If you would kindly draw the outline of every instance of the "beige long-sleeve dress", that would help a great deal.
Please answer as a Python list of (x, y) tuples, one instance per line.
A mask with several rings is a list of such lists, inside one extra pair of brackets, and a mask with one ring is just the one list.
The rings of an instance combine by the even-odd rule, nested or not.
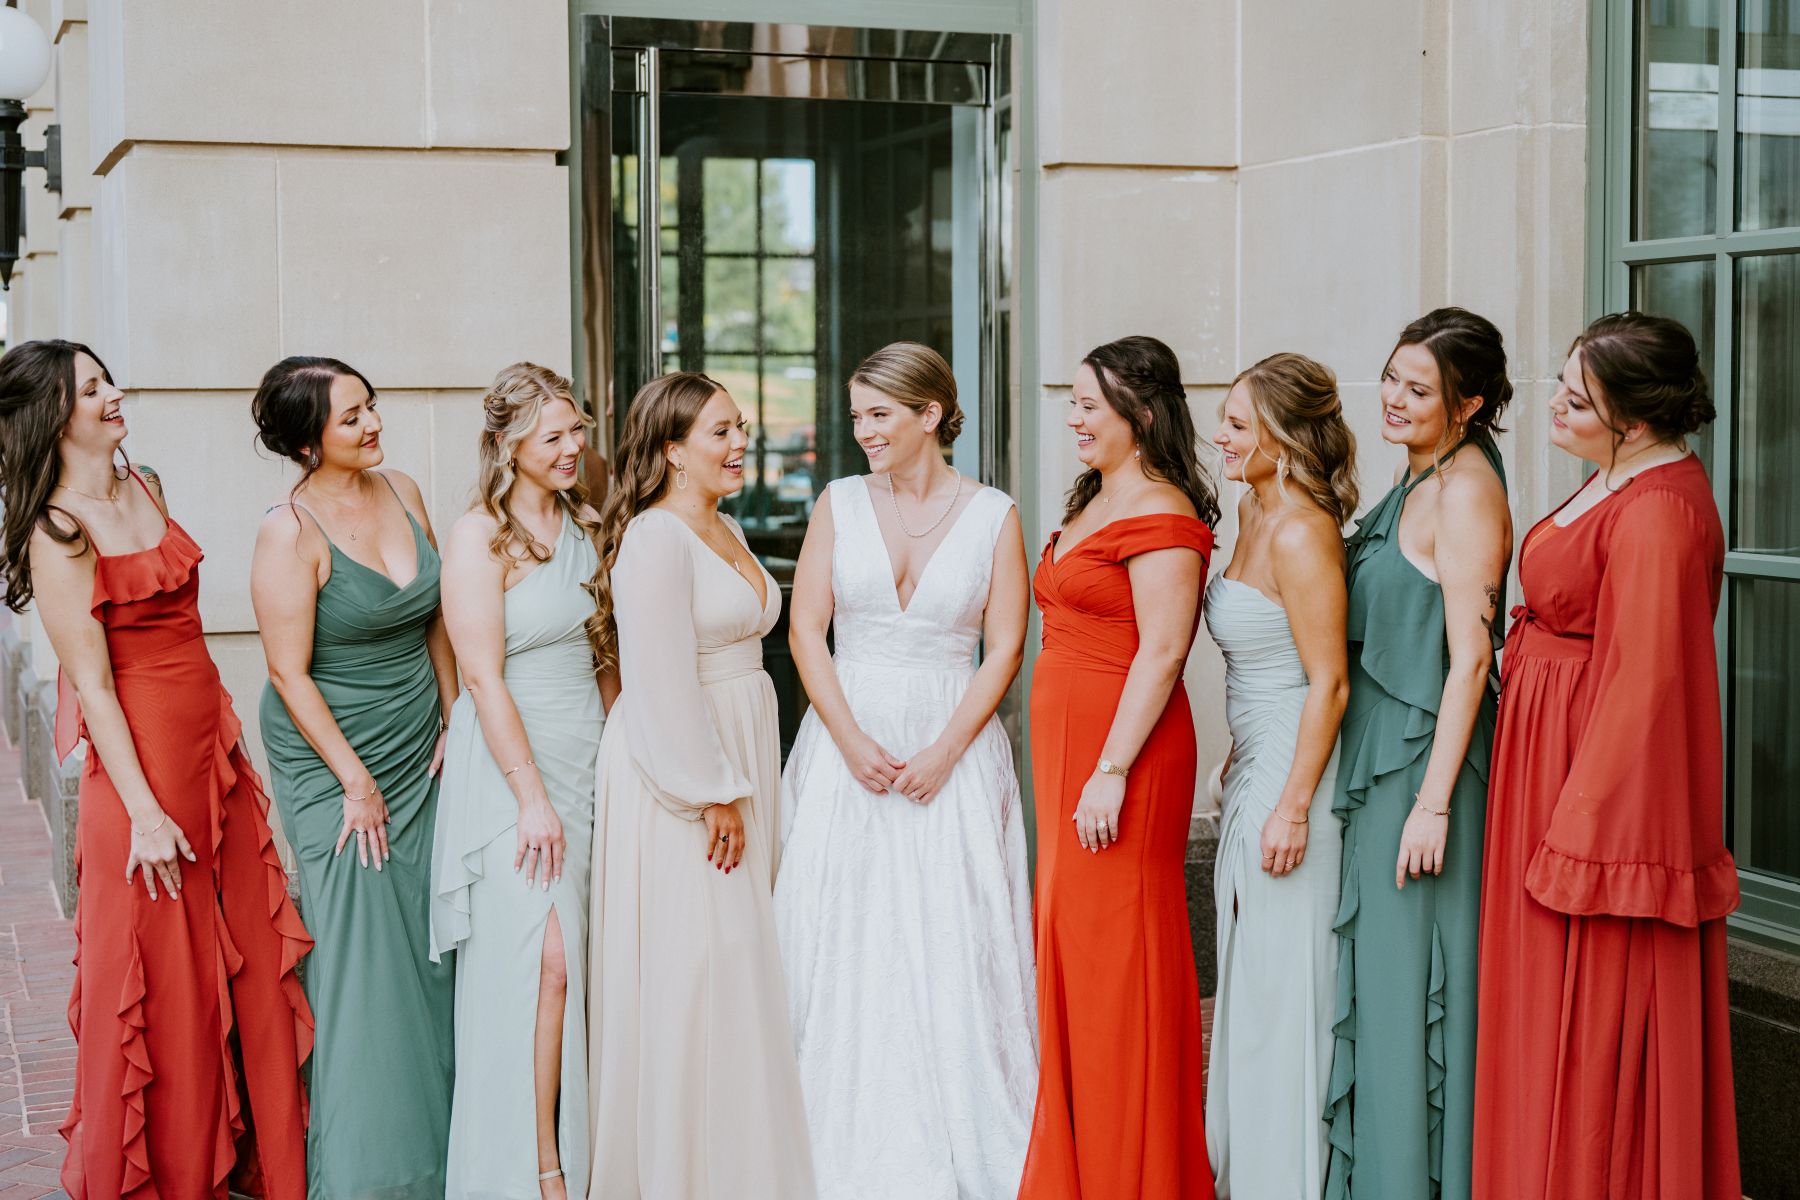
[[(777, 584), (763, 572), (766, 600), (672, 513), (650, 508), (628, 526), (611, 576), (619, 638), (622, 691), (607, 720), (597, 766), (589, 1030), (593, 1163), (589, 1200), (729, 1197), (734, 1200), (799, 1200), (815, 1193), (805, 1115), (775, 938), (771, 898), (780, 748), (774, 690), (761, 664), (761, 641), (780, 612)], [(748, 797), (746, 855), (729, 876), (710, 865), (703, 808)]]

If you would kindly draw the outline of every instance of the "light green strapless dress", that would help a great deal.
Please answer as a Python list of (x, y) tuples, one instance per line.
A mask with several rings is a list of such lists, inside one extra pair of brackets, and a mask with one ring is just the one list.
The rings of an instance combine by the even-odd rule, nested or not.
[(534, 1200), (538, 1195), (533, 1054), (542, 948), (552, 910), (560, 925), (568, 977), (564, 1014), (558, 1134), (561, 1164), (570, 1196), (585, 1196), (588, 1184), (589, 1140), (585, 981), (597, 755), (603, 717), (586, 623), (595, 602), (583, 586), (596, 569), (596, 551), (576, 524), (566, 517), (551, 558), (504, 593), (505, 683), (526, 730), (530, 751), (568, 840), (561, 877), (547, 892), (514, 870), (518, 804), (483, 736), (472, 697), (465, 691), (453, 707), (434, 842), (432, 902), (432, 953), (455, 952), (457, 1077), (452, 1110), (446, 1196)]
[(303, 918), (317, 945), (303, 963), (305, 989), (316, 1019), (316, 1043), (310, 1062), (311, 1113), (307, 1158), (309, 1200), (436, 1200), (443, 1196), (453, 1062), (451, 966), (428, 961), (428, 892), (436, 781), (428, 773), (438, 734), (439, 700), (425, 637), (439, 604), (440, 559), (411, 515), (418, 571), (403, 587), (331, 546), (331, 574), (317, 597), (311, 674), (345, 737), (376, 781), (388, 806), (390, 859), (381, 871), (361, 865), (353, 842), (334, 855), (344, 816), (342, 785), (299, 732), (272, 684), (264, 690), (259, 713), (279, 814), (299, 865)]
[[(1444, 871), (1394, 886), (1400, 836), (1427, 767), (1449, 662), (1442, 589), (1403, 555), (1399, 542), (1400, 519), (1407, 496), (1435, 471), (1434, 467), (1397, 485), (1365, 516), (1348, 542), (1350, 695), (1343, 723), (1337, 811), (1344, 821), (1343, 884), (1336, 926), (1340, 936), (1335, 1050), (1326, 1115), (1332, 1148), (1325, 1195), (1330, 1200), (1463, 1200), (1470, 1196), (1476, 1023), (1476, 962), (1488, 769), (1495, 728), (1496, 696), (1484, 697), (1452, 798)], [(1483, 435), (1473, 442), (1505, 483), (1501, 459), (1492, 439)]]

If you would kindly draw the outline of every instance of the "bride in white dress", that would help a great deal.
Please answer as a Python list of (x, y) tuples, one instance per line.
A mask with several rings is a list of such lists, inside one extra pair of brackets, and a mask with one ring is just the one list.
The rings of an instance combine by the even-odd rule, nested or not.
[[(942, 456), (962, 423), (950, 369), (934, 351), (915, 343), (896, 343), (871, 356), (850, 380), (853, 423), (873, 473), (834, 481), (818, 503), (798, 563), (791, 612), (791, 644), (811, 703), (781, 781), (784, 848), (775, 894), (776, 919), (820, 1195), (828, 1200), (1009, 1200), (1017, 1194), (1035, 1098), (1037, 1065), (1032, 927), (1023, 813), (1010, 742), (994, 714), (1021, 664), (1029, 595), (1020, 521), (1009, 496), (957, 474)], [(835, 656), (825, 649), (828, 625), (835, 635)]]

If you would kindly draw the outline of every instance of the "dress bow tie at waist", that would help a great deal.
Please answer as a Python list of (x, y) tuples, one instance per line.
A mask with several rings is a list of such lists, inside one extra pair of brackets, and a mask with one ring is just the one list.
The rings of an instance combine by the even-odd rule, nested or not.
[(1521, 602), (1510, 610), (1512, 625), (1506, 640), (1502, 661), (1501, 679), (1503, 687), (1520, 657), (1530, 657), (1585, 661), (1592, 656), (1593, 639), (1591, 634), (1575, 632), (1558, 632), (1546, 624), (1541, 616), (1527, 604)]

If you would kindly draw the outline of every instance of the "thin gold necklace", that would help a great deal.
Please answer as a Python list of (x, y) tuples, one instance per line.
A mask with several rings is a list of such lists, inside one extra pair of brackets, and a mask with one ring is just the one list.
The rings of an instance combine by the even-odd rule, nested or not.
[(121, 495), (116, 478), (111, 496), (97, 496), (77, 489), (67, 484), (59, 483), (58, 487), (77, 495), (97, 502), (108, 503), (117, 503)]

